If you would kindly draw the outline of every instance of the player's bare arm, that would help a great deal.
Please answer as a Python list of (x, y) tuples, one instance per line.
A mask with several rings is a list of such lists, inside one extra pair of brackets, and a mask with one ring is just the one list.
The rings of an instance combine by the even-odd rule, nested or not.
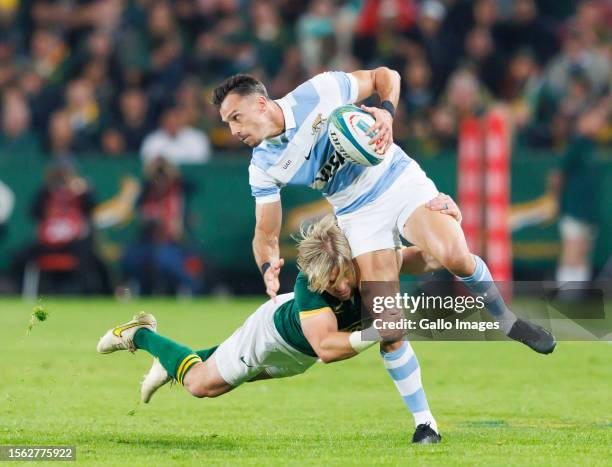
[(304, 335), (316, 353), (323, 363), (330, 363), (346, 359), (355, 356), (357, 353), (351, 345), (349, 332), (338, 331), (338, 327), (337, 320), (331, 308), (328, 309), (314, 316), (301, 319), (301, 324)]
[(256, 205), (256, 223), (254, 236), (252, 244), (255, 260), (259, 269), (262, 273), (266, 288), (266, 292), (271, 298), (275, 298), (280, 286), (278, 277), (284, 262), (283, 258), (279, 258), (279, 237), (282, 220), (282, 212), (281, 201), (275, 202)]
[(376, 152), (383, 155), (393, 142), (393, 125), (394, 109), (397, 108), (400, 92), (400, 83), (401, 79), (399, 73), (386, 67), (381, 67), (371, 70), (361, 70), (353, 72), (352, 75), (357, 81), (358, 85), (358, 93), (357, 102), (369, 97), (376, 93), (380, 96), (381, 103), (389, 102), (393, 108), (384, 103), (384, 108), (361, 106), (362, 109), (372, 114), (376, 121), (374, 125), (367, 132), (372, 134), (372, 139), (369, 144), (375, 144)]

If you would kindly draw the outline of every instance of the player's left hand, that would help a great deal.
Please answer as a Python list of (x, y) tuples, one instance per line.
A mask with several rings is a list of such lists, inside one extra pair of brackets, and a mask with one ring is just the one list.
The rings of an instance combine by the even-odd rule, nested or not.
[(375, 107), (369, 107), (362, 105), (361, 109), (369, 113), (374, 117), (375, 121), (374, 125), (369, 128), (366, 133), (371, 136), (370, 145), (375, 144), (375, 152), (380, 155), (384, 154), (393, 143), (393, 118), (387, 110)]
[(460, 225), (462, 220), (462, 216), (461, 212), (456, 204), (452, 198), (448, 195), (440, 192), (437, 197), (433, 199), (426, 203), (426, 207), (433, 211), (438, 211), (444, 214), (451, 215)]
[(272, 261), (271, 265), (267, 270), (263, 277), (266, 288), (266, 292), (270, 297), (275, 302), (278, 291), (280, 287), (279, 277), (280, 271), (284, 263), (284, 259), (280, 257), (280, 259)]

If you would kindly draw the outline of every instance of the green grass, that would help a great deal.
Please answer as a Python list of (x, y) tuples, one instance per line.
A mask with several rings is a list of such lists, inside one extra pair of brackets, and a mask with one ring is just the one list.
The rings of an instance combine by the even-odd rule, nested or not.
[(159, 332), (198, 349), (222, 341), (262, 300), (211, 300), (182, 303), (160, 300), (126, 304), (108, 300), (47, 300), (49, 318), (25, 335), (32, 307), (17, 300), (0, 300), (0, 444), (77, 445), (78, 462), (88, 465), (239, 465), (401, 465), (608, 465), (612, 456), (612, 346), (605, 343), (560, 343), (552, 356), (541, 356), (516, 343), (496, 342), (480, 343), (418, 342), (413, 345), (421, 361), (426, 392), (444, 438), (442, 445), (413, 447), (409, 441), (414, 427), (411, 419), (374, 349), (352, 360), (328, 365), (317, 364), (304, 375), (288, 379), (248, 384), (218, 399), (198, 400), (188, 395), (181, 387), (163, 387), (149, 405), (138, 404), (139, 383), (151, 360), (144, 352), (100, 356), (94, 351), (97, 340), (106, 329), (144, 308), (158, 316)]

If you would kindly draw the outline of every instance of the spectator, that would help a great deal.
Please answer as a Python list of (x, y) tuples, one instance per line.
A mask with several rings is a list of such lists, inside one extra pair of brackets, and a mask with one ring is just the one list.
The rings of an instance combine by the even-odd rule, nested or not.
[(521, 50), (511, 59), (504, 79), (503, 79), (500, 92), (502, 97), (509, 103), (513, 114), (513, 121), (518, 131), (521, 132), (527, 127), (534, 113), (538, 94), (542, 87), (542, 76), (541, 69), (530, 50)]
[(277, 8), (270, 0), (254, 0), (250, 6), (250, 16), (252, 27), (253, 40), (255, 44), (257, 57), (257, 61), (262, 67), (267, 76), (276, 76), (278, 73), (282, 64), (283, 54), (285, 44), (289, 41)]
[(157, 158), (148, 162), (144, 169), (146, 181), (138, 203), (138, 210), (141, 229), (139, 241), (128, 248), (122, 261), (123, 270), (126, 278), (137, 282), (140, 293), (149, 295), (154, 292), (175, 292), (194, 293), (199, 290), (200, 284), (201, 262), (187, 241), (188, 188), (181, 179), (176, 168), (164, 158)]
[(180, 108), (184, 118), (184, 123), (188, 126), (196, 126), (200, 123), (199, 120), (202, 114), (201, 103), (202, 97), (198, 79), (190, 77), (183, 81), (176, 91), (175, 95), (176, 101), (176, 105)]
[(459, 70), (451, 76), (447, 89), (446, 104), (455, 116), (456, 120), (459, 121), (464, 117), (469, 116), (478, 116), (483, 112), (488, 96), (486, 92), (482, 89), (482, 85), (471, 71), (465, 70)]
[(80, 52), (77, 58), (80, 76), (91, 83), (95, 93), (96, 101), (100, 103), (103, 107), (108, 107), (115, 92), (116, 85), (113, 81), (112, 77), (116, 73), (115, 66), (112, 41), (107, 33), (101, 31), (97, 31), (90, 34), (87, 41), (86, 49)]
[(171, 95), (180, 83), (186, 70), (186, 63), (183, 44), (181, 37), (181, 28), (178, 24), (171, 4), (165, 1), (155, 1), (149, 11), (147, 26), (150, 66), (149, 71), (150, 76), (149, 95), (153, 100), (154, 108), (162, 104), (167, 95)]
[(610, 64), (605, 56), (588, 44), (585, 34), (578, 29), (571, 29), (563, 41), (563, 47), (561, 53), (552, 60), (545, 73), (545, 79), (552, 92), (559, 96), (565, 94), (573, 74), (577, 72), (583, 72), (589, 80), (593, 93), (600, 93), (609, 84), (610, 72)]
[(504, 25), (499, 39), (500, 45), (507, 54), (513, 54), (520, 49), (527, 48), (534, 51), (536, 57), (539, 63), (546, 64), (558, 49), (558, 45), (557, 40), (553, 31), (553, 25), (551, 21), (545, 19), (539, 14), (537, 5), (535, 0), (516, 0), (514, 4), (512, 20)]
[(113, 128), (108, 128), (104, 133), (102, 137), (102, 151), (107, 155), (113, 157), (117, 157), (126, 154), (126, 149), (125, 142), (121, 133), (117, 129)]
[(577, 113), (585, 109), (588, 105), (593, 103), (605, 90), (609, 80), (610, 66), (605, 56), (595, 49), (589, 46), (583, 33), (577, 29), (571, 29), (563, 41), (563, 47), (561, 53), (551, 61), (544, 73), (542, 86), (538, 94), (533, 116), (529, 125), (528, 138), (529, 143), (533, 145), (561, 147), (566, 143)]
[(468, 33), (466, 37), (465, 49), (467, 64), (472, 67), (479, 79), (487, 88), (490, 93), (498, 93), (504, 69), (504, 62), (499, 50), (496, 50), (494, 41), (489, 31), (483, 28), (475, 28)]
[(64, 112), (58, 111), (53, 114), (50, 121), (48, 140), (48, 151), (54, 158), (59, 159), (71, 157), (73, 153), (74, 132), (73, 131), (68, 114)]
[[(0, 96), (8, 89), (19, 88), (27, 101), (31, 120), (28, 130), (42, 141), (49, 132), (49, 118), (59, 110), (69, 114), (73, 135), (70, 150), (76, 154), (103, 152), (116, 155), (135, 151), (152, 129), (146, 116), (143, 124), (141, 107), (150, 115), (159, 115), (172, 98), (184, 114), (185, 126), (204, 128), (214, 141), (215, 148), (237, 150), (240, 146), (218, 127), (218, 118), (203, 101), (201, 85), (208, 87), (237, 72), (250, 72), (270, 83), (270, 95), (280, 97), (312, 75), (324, 69), (348, 70), (386, 65), (418, 80), (424, 59), (430, 70), (426, 85), (406, 89), (405, 102), (427, 100), (416, 117), (408, 107), (405, 116), (412, 120), (396, 123), (430, 136), (433, 120), (447, 122), (448, 110), (438, 111), (450, 75), (469, 65), (494, 99), (514, 95), (513, 104), (525, 102), (517, 116), (526, 144), (548, 146), (565, 143), (571, 123), (560, 110), (565, 96), (577, 90), (576, 68), (587, 78), (590, 104), (605, 92), (610, 80), (610, 35), (612, 8), (606, 0), (585, 0), (578, 2), (555, 2), (551, 0), (296, 0), (203, 0), (139, 0), (131, 3), (118, 0), (89, 0), (74, 2), (35, 0), (30, 7), (28, 2), (4, 2), (0, 7)], [(143, 96), (128, 98), (134, 115), (127, 117), (121, 109), (122, 93), (139, 89)], [(525, 50), (532, 54), (530, 77), (525, 83), (511, 74), (526, 67)], [(86, 106), (74, 105), (74, 94), (88, 94)], [(8, 113), (24, 114), (15, 104)], [(113, 120), (105, 118), (109, 110), (117, 114)], [(82, 82), (88, 83), (89, 90), (83, 92)]]
[(325, 63), (333, 57), (336, 51), (335, 46), (334, 18), (335, 6), (331, 0), (314, 0), (310, 3), (308, 11), (299, 19), (297, 26), (297, 32), (298, 40), (304, 65), (310, 75), (316, 74), (323, 68)]
[(594, 162), (594, 142), (598, 133), (602, 130), (612, 114), (612, 107), (610, 98), (584, 112), (578, 119), (577, 130), (559, 163), (559, 168), (549, 175), (549, 185), (552, 191), (560, 199), (560, 217), (559, 226), (561, 238), (561, 253), (555, 279), (561, 284), (567, 282), (586, 282), (592, 280), (592, 248), (596, 239), (598, 211), (598, 192), (599, 178), (597, 168)]
[(308, 79), (308, 74), (303, 64), (300, 49), (296, 46), (291, 46), (285, 50), (283, 64), (278, 76), (274, 80), (271, 87), (272, 95), (283, 96), (290, 92), (307, 79)]
[[(105, 134), (104, 138), (108, 141), (108, 138), (115, 140), (115, 145), (122, 147), (124, 151), (135, 154), (138, 153), (147, 134), (151, 132), (152, 128), (150, 120), (148, 102), (145, 94), (138, 88), (130, 88), (123, 92), (120, 97), (119, 104), (119, 114), (112, 127)], [(106, 135), (110, 132), (112, 136)]]
[[(15, 79), (17, 75), (17, 70), (15, 66), (15, 59), (13, 51), (14, 45), (9, 42), (4, 37), (0, 37), (0, 89), (11, 84)], [(0, 23), (1, 21), (1, 9), (0, 11)]]
[(62, 105), (62, 99), (63, 89), (61, 84), (57, 83), (50, 83), (38, 72), (31, 66), (26, 66), (23, 70), (19, 82), (15, 84), (20, 88), (28, 102), (32, 118), (32, 129), (36, 132), (40, 139), (44, 139), (45, 134), (47, 131), (48, 121), (52, 113)]
[(443, 32), (442, 28), (446, 14), (446, 9), (442, 3), (436, 0), (427, 0), (422, 5), (419, 12), (416, 26), (407, 31), (406, 36), (423, 50), (432, 70), (433, 79), (432, 83), (433, 91), (437, 96), (445, 85), (447, 77), (454, 66), (457, 54), (456, 47), (456, 41), (452, 40), (451, 36)]
[(69, 48), (65, 41), (61, 38), (60, 34), (49, 29), (41, 29), (34, 30), (31, 40), (31, 48), (32, 64), (37, 73), (46, 81), (53, 83), (60, 83), (66, 80), (70, 76), (74, 63), (71, 57)]
[(21, 92), (16, 88), (6, 90), (3, 94), (2, 99), (1, 130), (0, 135), (0, 153), (4, 153), (6, 158), (11, 156), (18, 157), (34, 154), (35, 155), (40, 153), (40, 148), (37, 135), (30, 131), (30, 111), (26, 100)]
[(69, 119), (74, 138), (72, 145), (74, 152), (78, 154), (95, 152), (99, 145), (100, 134), (104, 123), (103, 118), (102, 109), (96, 99), (92, 84), (88, 80), (82, 79), (77, 79), (70, 82), (66, 91), (66, 105), (63, 111)]
[(394, 48), (392, 38), (408, 32), (414, 26), (416, 15), (415, 1), (411, 0), (364, 0), (362, 7), (355, 24), (355, 33), (353, 49), (354, 55), (367, 66), (380, 59), (381, 46), (384, 41), (387, 48)]
[(210, 143), (206, 135), (201, 131), (184, 124), (184, 116), (178, 107), (172, 106), (163, 111), (160, 118), (160, 127), (145, 138), (141, 150), (141, 157), (145, 165), (159, 157), (163, 157), (174, 165), (197, 163), (206, 163), (210, 158)]
[(431, 81), (431, 70), (427, 61), (421, 58), (409, 62), (406, 66), (404, 72), (403, 81), (406, 87), (402, 96), (408, 115), (414, 114), (415, 112), (424, 111), (432, 105), (434, 97), (432, 92)]
[(121, 15), (122, 3), (118, 0), (98, 0), (76, 3), (55, 2), (51, 0), (38, 0), (32, 7), (32, 18), (36, 24), (43, 24), (47, 27), (51, 27), (66, 30), (71, 47), (81, 43), (92, 29), (113, 30), (117, 25)]

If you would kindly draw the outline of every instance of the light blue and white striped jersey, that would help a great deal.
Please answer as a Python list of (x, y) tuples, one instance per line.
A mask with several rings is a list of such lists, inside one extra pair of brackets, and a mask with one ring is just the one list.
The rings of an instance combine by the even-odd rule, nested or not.
[(352, 75), (341, 72), (326, 72), (313, 77), (282, 98), (276, 101), (282, 109), (285, 120), (285, 133), (265, 140), (254, 148), (249, 169), (249, 183), (257, 203), (268, 203), (280, 200), (280, 189), (287, 185), (305, 185), (321, 192), (333, 206), (337, 215), (347, 214), (373, 201), (386, 191), (412, 161), (406, 153), (395, 144), (389, 148), (383, 161), (376, 166), (366, 167), (347, 161), (335, 151), (327, 135), (327, 119), (334, 109), (342, 105), (355, 103), (358, 93), (358, 83)]

